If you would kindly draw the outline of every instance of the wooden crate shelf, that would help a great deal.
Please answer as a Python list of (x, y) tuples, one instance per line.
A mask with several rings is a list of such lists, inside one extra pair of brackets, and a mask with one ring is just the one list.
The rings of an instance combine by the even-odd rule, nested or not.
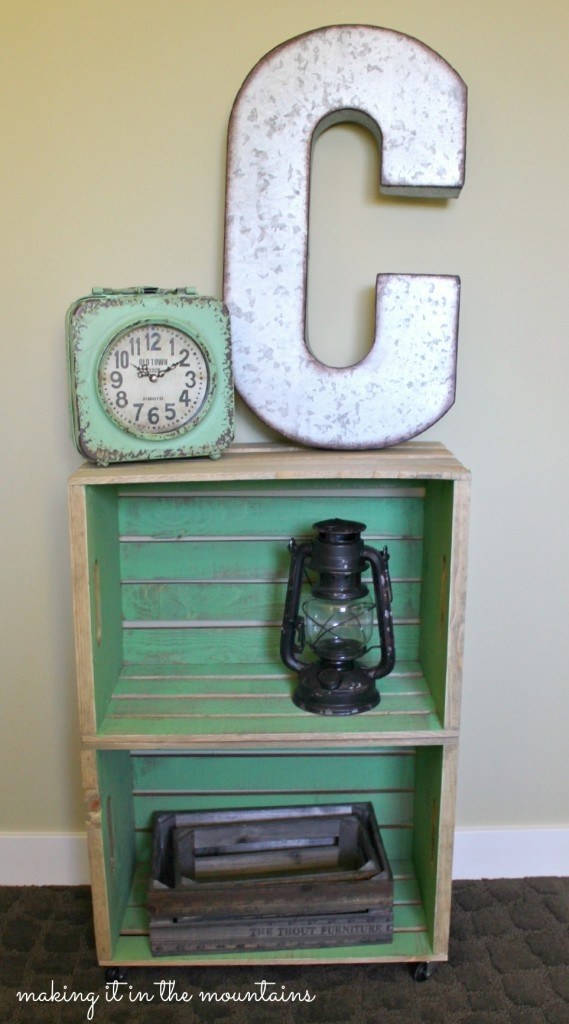
[(243, 679), (232, 676), (209, 676), (206, 669), (195, 677), (184, 675), (164, 676), (121, 673), (96, 734), (85, 738), (86, 745), (98, 747), (132, 746), (134, 737), (137, 745), (181, 746), (211, 743), (214, 738), (232, 746), (257, 744), (270, 746), (294, 743), (299, 746), (313, 744), (323, 738), (338, 745), (352, 744), (355, 736), (368, 743), (400, 742), (404, 736), (416, 742), (419, 736), (425, 742), (454, 736), (454, 731), (443, 730), (432, 696), (417, 663), (400, 663), (394, 673), (382, 682), (380, 706), (362, 716), (315, 718), (296, 708), (291, 699), (293, 680), (284, 672), (258, 675), (260, 666), (253, 664), (248, 674), (244, 665)]
[[(339, 751), (324, 747), (303, 751), (292, 749), (269, 753), (265, 750), (229, 751), (224, 747), (196, 751), (84, 750), (84, 784), (93, 808), (89, 824), (91, 855), (104, 880), (105, 898), (97, 905), (100, 916), (97, 938), (101, 962), (138, 963), (144, 949), (152, 964), (170, 961), (150, 956), (145, 892), (149, 880), (153, 816), (156, 811), (195, 810), (371, 802), (396, 880), (395, 936), (393, 944), (343, 949), (348, 959), (364, 959), (443, 958), (448, 928), (449, 902), (436, 889), (447, 876), (452, 844), (445, 833), (446, 823), (453, 810), (456, 769), (456, 744)], [(298, 950), (299, 962), (340, 957), (340, 951)], [(227, 957), (215, 956), (216, 962), (246, 962), (246, 953)], [(273, 950), (260, 957), (269, 964), (277, 955)], [(181, 959), (199, 963), (204, 959), (193, 955)], [(282, 955), (290, 962), (289, 950)]]
[[(175, 963), (297, 963), (400, 959), (435, 960), (447, 955), (456, 758), (458, 738), (469, 489), (468, 471), (440, 445), (412, 443), (382, 452), (319, 452), (274, 446), (236, 446), (219, 459), (81, 469), (69, 481), (78, 685), (97, 950), (103, 964), (165, 963), (150, 955), (140, 881), (146, 877), (151, 810), (183, 810), (372, 799), (391, 861), (400, 867), (396, 887), (396, 936), (387, 946), (172, 958)], [(315, 521), (334, 515), (366, 522), (365, 542), (390, 548), (397, 659), (395, 671), (380, 683), (382, 699), (375, 711), (349, 717), (321, 717), (302, 712), (290, 701), (294, 679), (280, 661), (278, 650), (290, 537), (307, 537)]]

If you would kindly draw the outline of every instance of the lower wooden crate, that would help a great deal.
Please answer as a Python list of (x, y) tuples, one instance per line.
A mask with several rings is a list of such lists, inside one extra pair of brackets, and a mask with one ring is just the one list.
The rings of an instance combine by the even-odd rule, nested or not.
[[(83, 751), (84, 781), (89, 810), (88, 829), (97, 953), (100, 963), (120, 965), (182, 963), (293, 963), (390, 960), (438, 960), (447, 958), (456, 756), (456, 744), (342, 751), (328, 749), (230, 752), (214, 749), (190, 753), (128, 750)], [(363, 801), (371, 800), (394, 876), (394, 909), (393, 942), (386, 945), (341, 946), (316, 950), (302, 949), (196, 954), (154, 958), (150, 950), (147, 892), (151, 869), (152, 822), (155, 811), (277, 805)]]
[(391, 941), (393, 925), (393, 879), (371, 802), (332, 804), (156, 814), (153, 827), (152, 875), (148, 896), (151, 950), (157, 956), (173, 953), (254, 949), (311, 948)]

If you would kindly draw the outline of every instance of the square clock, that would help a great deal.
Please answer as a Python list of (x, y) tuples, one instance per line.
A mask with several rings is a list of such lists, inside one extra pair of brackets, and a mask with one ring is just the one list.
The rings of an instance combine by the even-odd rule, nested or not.
[(216, 459), (234, 438), (234, 401), (229, 314), (222, 301), (200, 295), (192, 288), (165, 290), (154, 288), (94, 289), (91, 295), (73, 302), (67, 313), (66, 328), (69, 364), (72, 436), (80, 454), (102, 466), (117, 462), (208, 456)]

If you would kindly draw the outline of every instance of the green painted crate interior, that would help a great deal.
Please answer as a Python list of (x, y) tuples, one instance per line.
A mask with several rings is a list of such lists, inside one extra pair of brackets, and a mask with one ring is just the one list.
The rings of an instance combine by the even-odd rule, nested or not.
[(364, 732), (378, 744), (387, 733), (436, 735), (445, 729), (446, 663), (453, 486), (452, 480), (392, 481), (272, 481), (98, 486), (86, 487), (97, 738), (133, 735), (143, 739), (234, 737), (236, 742), (301, 740), (314, 731), (314, 717), (296, 708), (290, 700), (294, 679), (278, 658), (280, 628), (289, 563), (288, 540), (310, 537), (313, 522), (336, 515), (366, 523), (365, 542), (377, 547), (387, 544), (390, 553), (397, 660), (395, 671), (380, 683), (382, 699), (377, 709), (362, 716), (320, 719), (317, 730), (324, 739)]
[[(101, 751), (97, 754), (102, 806), (102, 824), (115, 961), (140, 962), (150, 958), (146, 898), (150, 869), (153, 812), (160, 810), (189, 810), (368, 801), (372, 802), (395, 879), (394, 939), (387, 945), (326, 949), (324, 956), (330, 960), (430, 958), (434, 916), (443, 747), (387, 748), (370, 751), (337, 752), (323, 748), (306, 752), (280, 750), (272, 752), (203, 750), (198, 753), (145, 751)], [(315, 960), (315, 950), (272, 952), (271, 958)], [(231, 960), (246, 962), (266, 958), (266, 953), (231, 953)], [(224, 954), (208, 954), (208, 960), (224, 960)], [(201, 957), (184, 955), (184, 962), (199, 961)]]

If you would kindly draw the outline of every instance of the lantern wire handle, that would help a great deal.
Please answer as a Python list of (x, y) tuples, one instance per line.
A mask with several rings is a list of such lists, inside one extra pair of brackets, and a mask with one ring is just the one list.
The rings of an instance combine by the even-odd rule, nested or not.
[[(286, 665), (293, 670), (299, 672), (305, 667), (306, 663), (299, 660), (296, 655), (304, 645), (304, 623), (301, 617), (297, 615), (296, 596), (300, 589), (301, 582), (305, 568), (305, 562), (312, 550), (312, 542), (310, 541), (299, 544), (292, 538), (289, 543), (288, 548), (292, 557), (290, 577), (288, 581), (283, 622), (281, 632), (280, 650), (281, 658)], [(302, 646), (297, 646), (296, 639), (300, 645), (302, 640)]]
[(389, 554), (386, 546), (381, 552), (366, 546), (363, 552), (363, 557), (368, 560), (371, 568), (374, 587), (381, 599), (378, 603), (378, 629), (380, 638), (381, 660), (377, 666), (365, 670), (371, 678), (378, 679), (388, 675), (392, 670), (395, 664), (395, 643), (392, 617), (391, 613), (392, 585), (388, 566)]

